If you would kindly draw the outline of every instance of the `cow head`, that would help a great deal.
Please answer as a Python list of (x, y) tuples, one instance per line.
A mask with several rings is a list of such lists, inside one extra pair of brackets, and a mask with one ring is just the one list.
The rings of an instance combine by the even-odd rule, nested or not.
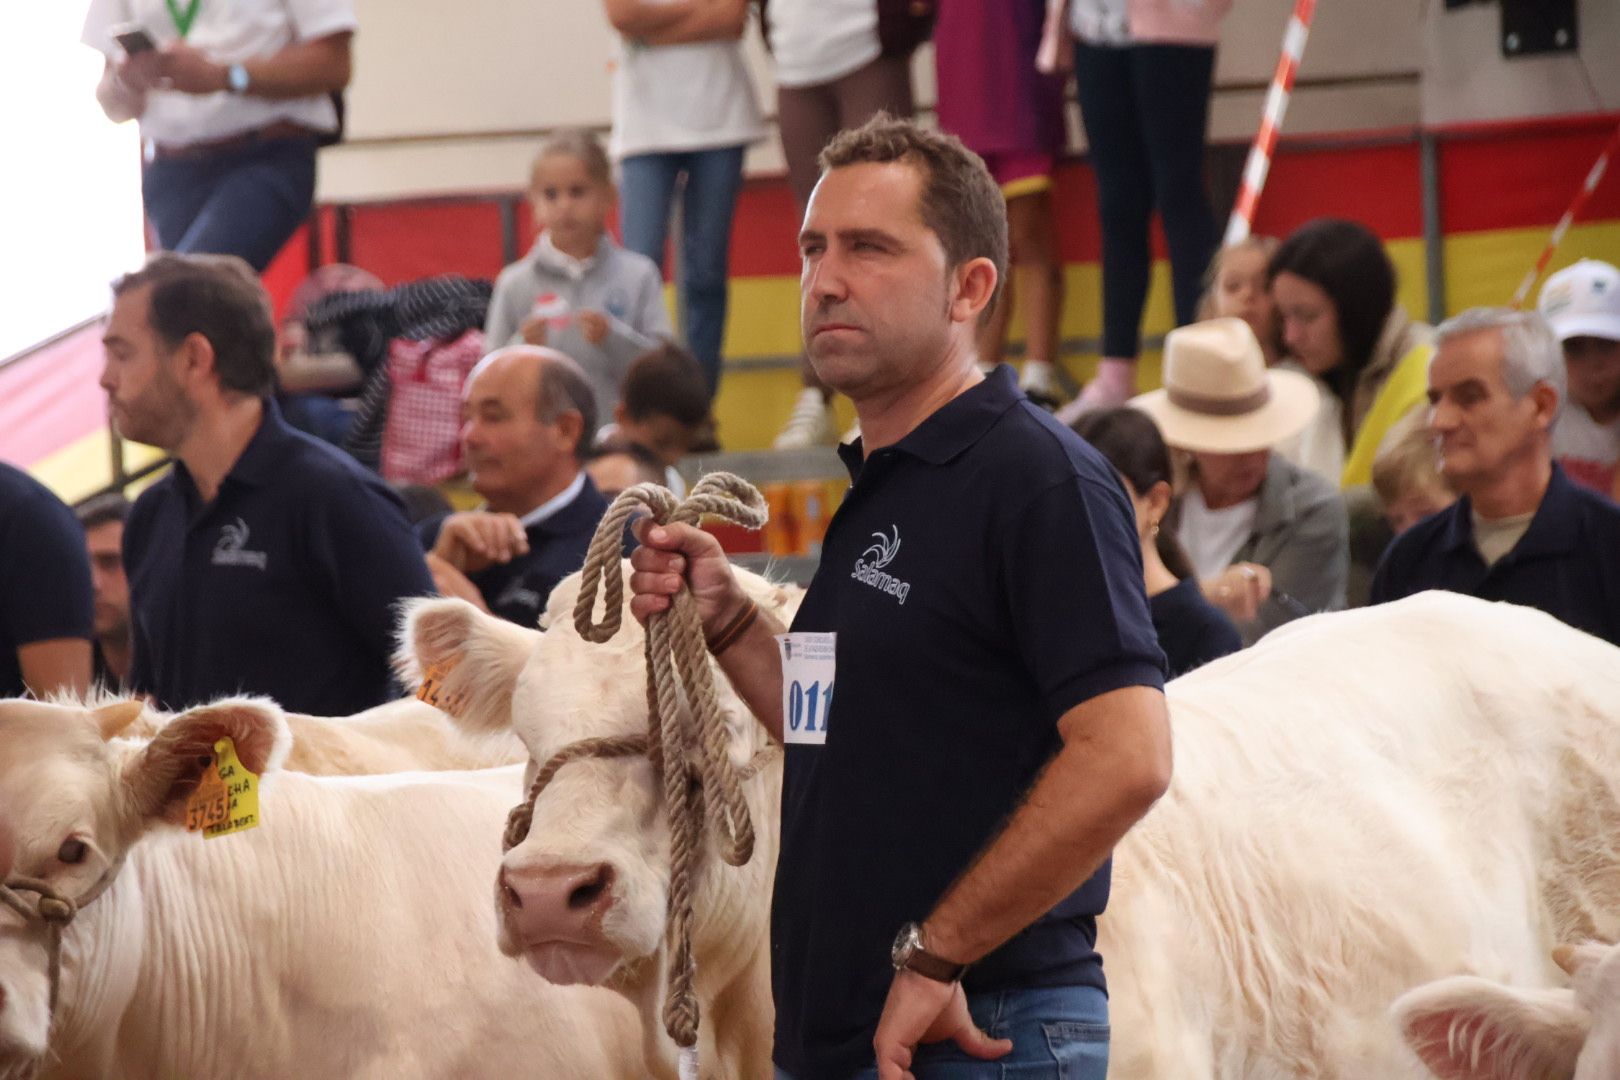
[(1449, 977), (1415, 989), (1399, 998), (1391, 1009), (1406, 1041), (1440, 1080), (1536, 1080), (1547, 1077), (1599, 1080), (1620, 1076), (1620, 947), (1589, 943), (1576, 947), (1561, 946), (1555, 960), (1572, 976), (1573, 989), (1524, 989), (1472, 977)]
[[(668, 826), (658, 778), (645, 756), (578, 760), (561, 768), (537, 801), (528, 837), (505, 855), (495, 889), (502, 951), (523, 957), (547, 980), (558, 983), (616, 984), (659, 954), (665, 938), (670, 872)], [(621, 631), (604, 645), (587, 642), (574, 629), (572, 613), (580, 582), (576, 574), (554, 590), (540, 632), (520, 629), (456, 600), (423, 600), (407, 608), (398, 665), (410, 680), (431, 673), (440, 706), (471, 730), (486, 731), (510, 723), (530, 753), (529, 778), (560, 749), (585, 739), (645, 733), (648, 723), (643, 629), (625, 611)], [(766, 745), (766, 736), (715, 665), (716, 684), (731, 733), (731, 760), (742, 766)], [(774, 788), (767, 799), (755, 784), (751, 800), (764, 854), (743, 870), (769, 875), (775, 848)], [(748, 574), (744, 583), (760, 605), (785, 617), (798, 594)], [(741, 873), (708, 856), (700, 873), (698, 908), (702, 912), (706, 890), (724, 889), (716, 877)]]
[[(288, 739), (280, 710), (263, 701), (229, 700), (181, 714), (153, 740), (141, 745), (114, 738), (142, 711), (139, 701), (114, 701), (97, 707), (18, 700), (0, 700), (0, 795), (11, 837), (10, 876), (39, 879), (61, 894), (76, 900), (99, 895), (112, 881), (130, 849), (150, 827), (183, 822), (184, 808), (219, 737), (231, 736), (243, 765), (258, 774), (272, 768), (286, 752)], [(46, 1053), (52, 1022), (44, 928), (0, 905), (0, 1079), (29, 1073)], [(94, 899), (67, 929), (63, 952), (63, 993), (59, 1011), (70, 1008), (75, 989), (91, 996), (107, 975), (83, 944), (84, 922), (99, 919), (110, 898)], [(34, 893), (21, 892), (24, 901), (33, 905)]]

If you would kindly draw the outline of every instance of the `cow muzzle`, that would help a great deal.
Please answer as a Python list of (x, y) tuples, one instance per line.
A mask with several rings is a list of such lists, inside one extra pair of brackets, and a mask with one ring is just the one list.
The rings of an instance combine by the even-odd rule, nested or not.
[(561, 985), (600, 985), (611, 976), (622, 956), (603, 931), (603, 920), (616, 903), (613, 888), (617, 876), (611, 864), (600, 863), (592, 865), (547, 865), (520, 867), (502, 866), (498, 881), (498, 910), (506, 933), (537, 973), (550, 982)]

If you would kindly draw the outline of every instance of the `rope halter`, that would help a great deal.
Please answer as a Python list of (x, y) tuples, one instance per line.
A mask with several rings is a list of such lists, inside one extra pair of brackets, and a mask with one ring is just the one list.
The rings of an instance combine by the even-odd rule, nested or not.
[[(64, 930), (73, 920), (82, 905), (61, 893), (42, 880), (18, 875), (0, 885), (0, 902), (9, 907), (30, 923), (43, 927), (48, 965), (49, 995), (49, 1014), (54, 1022), (60, 992), (61, 968), (61, 943)], [(35, 893), (37, 898), (33, 905), (28, 904), (20, 894), (24, 892)]]
[[(667, 1032), (682, 1049), (696, 1046), (699, 1019), (691, 945), (693, 877), (706, 829), (714, 829), (722, 860), (733, 867), (747, 864), (753, 852), (754, 830), (743, 784), (759, 772), (773, 750), (767, 750), (739, 769), (729, 757), (728, 735), (696, 603), (684, 581), (669, 609), (647, 619), (646, 646), (648, 726), (646, 734), (585, 739), (563, 747), (540, 768), (525, 800), (511, 811), (503, 840), (506, 851), (523, 842), (531, 826), (536, 800), (563, 765), (572, 761), (645, 755), (659, 775), (671, 836), (671, 871), (668, 915), (671, 956), (663, 1018)], [(762, 495), (748, 483), (729, 473), (710, 473), (697, 482), (683, 501), (660, 485), (645, 483), (629, 487), (616, 498), (597, 528), (586, 557), (574, 618), (577, 633), (588, 642), (605, 643), (621, 629), (624, 607), (622, 535), (631, 518), (646, 510), (656, 525), (695, 524), (707, 514), (754, 531), (764, 525), (767, 513)], [(600, 623), (593, 616), (599, 592), (605, 605)]]

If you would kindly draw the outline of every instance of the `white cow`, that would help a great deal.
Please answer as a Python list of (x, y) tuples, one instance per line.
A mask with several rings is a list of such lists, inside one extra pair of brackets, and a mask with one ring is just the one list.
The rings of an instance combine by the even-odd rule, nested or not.
[[(284, 715), (293, 741), (282, 768), (288, 771), (320, 775), (363, 775), (416, 771), (461, 770), (493, 768), (522, 762), (527, 754), (519, 741), (509, 732), (473, 739), (449, 723), (439, 710), (411, 696), (386, 703), (349, 717), (329, 718), (290, 713)], [(169, 720), (169, 714), (147, 708), (134, 718), (122, 735), (127, 738), (150, 739)], [(91, 708), (114, 703), (117, 698), (92, 699)]]
[[(1169, 686), (1176, 774), (1169, 793), (1117, 848), (1112, 899), (1098, 931), (1112, 990), (1112, 1076), (1126, 1080), (1315, 1077), (1419, 1078), (1426, 1075), (1387, 1013), (1405, 989), (1460, 972), (1534, 986), (1557, 982), (1548, 951), (1560, 941), (1620, 937), (1620, 651), (1531, 610), (1430, 593), (1400, 603), (1297, 621), (1252, 649), (1199, 669)], [(510, 852), (502, 866), (524, 907), (503, 930), (504, 948), (524, 947), (542, 972), (588, 981), (627, 961), (645, 968), (661, 939), (667, 840), (644, 765), (570, 765), (537, 808), (535, 829), (544, 838)], [(577, 584), (564, 581), (551, 600), (553, 628), (542, 639), (445, 601), (422, 602), (406, 625), (425, 664), (461, 658), (458, 677), (478, 690), (463, 719), (479, 728), (511, 722), (538, 759), (582, 736), (626, 732), (645, 724), (639, 637), (633, 626), (607, 648), (584, 643), (566, 618)], [(769, 880), (709, 859), (704, 886), (737, 933), (698, 943), (698, 972), (763, 939)], [(715, 1024), (764, 1028), (770, 1017), (762, 990), (746, 999), (755, 1014), (710, 1009)], [(738, 717), (734, 758), (750, 755), (761, 737)], [(534, 866), (553, 867), (552, 888), (528, 887)], [(775, 780), (753, 792), (768, 813)], [(567, 835), (566, 859), (549, 855)]]
[[(562, 769), (539, 800), (530, 836), (503, 859), (497, 894), (502, 952), (524, 956), (539, 974), (556, 983), (612, 984), (639, 1006), (649, 1035), (647, 1069), (663, 1076), (675, 1068), (675, 1051), (662, 1026), (668, 886), (668, 831), (654, 773), (644, 758), (575, 762)], [(586, 643), (573, 629), (572, 610), (579, 580), (576, 574), (553, 591), (541, 633), (488, 617), (460, 600), (417, 601), (408, 610), (398, 663), (412, 679), (433, 668), (450, 669), (441, 684), (457, 720), (473, 732), (501, 731), (515, 725), (537, 763), (563, 746), (589, 736), (645, 733), (647, 726), (642, 629), (627, 614), (619, 636), (602, 645)], [(711, 846), (704, 857), (694, 904), (696, 989), (701, 1011), (699, 1054), (705, 1080), (752, 1080), (769, 1075), (773, 1018), (769, 978), (768, 906), (778, 841), (781, 760), (778, 754), (744, 786), (757, 835), (752, 860), (740, 869), (725, 866)], [(733, 761), (742, 766), (770, 747), (768, 737), (722, 676), (716, 683), (731, 731)], [(788, 623), (803, 593), (744, 573), (744, 583), (756, 601)]]
[(1612, 1080), (1620, 1075), (1620, 947), (1589, 942), (1577, 947), (1564, 946), (1555, 951), (1555, 960), (1573, 977), (1574, 989), (1524, 989), (1468, 976), (1452, 976), (1411, 991), (1396, 1002), (1392, 1012), (1408, 1042), (1440, 1080)]
[[(611, 992), (551, 987), (498, 953), (488, 897), (474, 883), (497, 872), (501, 821), (521, 790), (521, 768), (331, 779), (275, 772), (289, 741), (281, 713), (268, 703), (241, 698), (179, 714), (148, 744), (104, 739), (102, 731), (123, 729), (131, 702), (94, 712), (21, 700), (0, 702), (0, 805), (6, 806), (16, 839), (15, 873), (41, 878), (68, 897), (93, 896), (66, 930), (61, 1000), (52, 1030), (43, 930), (0, 905), (0, 1078), (11, 1080), (42, 1067), (46, 1076), (141, 1078), (383, 1078), (541, 1077), (577, 1080), (640, 1076), (640, 1026), (634, 1011)], [(231, 735), (243, 764), (264, 776), (259, 828), (207, 840), (174, 827), (215, 739)]]

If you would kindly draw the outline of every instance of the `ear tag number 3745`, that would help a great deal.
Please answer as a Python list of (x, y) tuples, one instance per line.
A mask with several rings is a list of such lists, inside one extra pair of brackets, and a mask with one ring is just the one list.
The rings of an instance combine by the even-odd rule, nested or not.
[(783, 732), (785, 744), (825, 745), (827, 739), (829, 718), (834, 694), (836, 659), (836, 634), (831, 632), (796, 632), (777, 636), (783, 667)]
[(259, 778), (240, 761), (233, 740), (228, 736), (215, 741), (213, 760), (203, 768), (202, 776), (186, 807), (186, 827), (188, 831), (201, 831), (205, 839), (226, 835), (255, 827), (260, 823), (258, 790)]

